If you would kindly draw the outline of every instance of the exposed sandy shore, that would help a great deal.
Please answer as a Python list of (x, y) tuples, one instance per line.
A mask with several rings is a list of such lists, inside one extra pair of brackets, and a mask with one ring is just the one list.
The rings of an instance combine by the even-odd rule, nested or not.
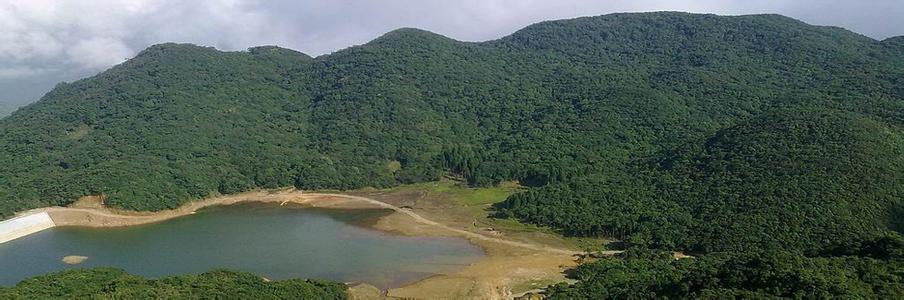
[(376, 299), (388, 297), (394, 298), (503, 299), (511, 298), (513, 286), (564, 281), (563, 270), (575, 265), (574, 256), (578, 251), (503, 239), (492, 235), (454, 227), (427, 219), (413, 211), (369, 198), (342, 194), (312, 193), (290, 190), (281, 192), (250, 192), (195, 201), (176, 209), (157, 212), (135, 212), (104, 208), (101, 197), (86, 197), (69, 207), (52, 207), (33, 210), (22, 214), (47, 212), (57, 226), (115, 227), (153, 223), (191, 214), (202, 208), (217, 205), (228, 205), (242, 202), (293, 203), (311, 207), (354, 209), (380, 208), (396, 211), (376, 221), (373, 228), (405, 235), (430, 236), (452, 236), (465, 238), (484, 249), (487, 255), (458, 271), (448, 274), (440, 274), (403, 287), (382, 291), (365, 284), (352, 287), (351, 294), (354, 299)]
[(191, 202), (176, 209), (153, 212), (139, 212), (107, 208), (100, 205), (101, 198), (95, 197), (86, 197), (68, 207), (51, 207), (32, 210), (22, 213), (23, 215), (43, 212), (47, 212), (57, 226), (118, 227), (154, 223), (192, 214), (198, 210), (210, 206), (235, 204), (245, 202), (280, 203), (293, 203), (311, 207), (342, 208), (354, 209), (361, 208), (381, 208), (380, 205), (354, 199), (325, 194), (304, 193), (296, 191), (272, 192), (257, 191), (212, 198)]

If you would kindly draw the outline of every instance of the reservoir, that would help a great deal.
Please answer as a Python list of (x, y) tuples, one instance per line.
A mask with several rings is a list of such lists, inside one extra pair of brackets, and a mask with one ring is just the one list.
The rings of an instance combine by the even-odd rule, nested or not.
[[(137, 275), (151, 277), (204, 272), (218, 267), (255, 273), (270, 279), (306, 278), (335, 280), (341, 282), (365, 282), (381, 288), (397, 287), (436, 274), (453, 272), (482, 257), (483, 251), (463, 238), (402, 236), (372, 229), (367, 226), (393, 211), (372, 209), (346, 210), (307, 208), (254, 203), (206, 208), (194, 214), (154, 224), (112, 228), (56, 227), (5, 243), (0, 244), (0, 285), (10, 286), (25, 278), (70, 268), (115, 267)], [(67, 256), (84, 256), (88, 259), (77, 265), (68, 265), (61, 260)]]

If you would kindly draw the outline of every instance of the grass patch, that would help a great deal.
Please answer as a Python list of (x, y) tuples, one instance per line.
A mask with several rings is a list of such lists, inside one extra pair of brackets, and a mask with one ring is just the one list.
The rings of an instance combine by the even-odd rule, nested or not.
[(404, 185), (388, 189), (390, 191), (400, 192), (402, 191), (415, 190), (427, 192), (433, 196), (442, 196), (454, 202), (467, 206), (483, 206), (503, 201), (509, 196), (519, 190), (520, 186), (515, 183), (506, 182), (494, 187), (471, 188), (461, 182), (448, 179), (444, 179), (439, 181)]
[(457, 182), (450, 180), (443, 179), (439, 181), (418, 183), (401, 185), (393, 187), (386, 189), (379, 189), (382, 191), (400, 192), (413, 190), (437, 193), (445, 193), (457, 188)]
[(537, 242), (577, 250), (589, 249), (594, 251), (605, 250), (605, 245), (608, 241), (603, 238), (585, 238), (565, 237), (551, 228), (522, 223), (515, 219), (498, 219), (488, 216), (492, 211), (490, 205), (503, 201), (509, 196), (524, 189), (516, 182), (504, 182), (496, 186), (475, 188), (470, 187), (464, 182), (450, 178), (445, 178), (438, 181), (403, 185), (385, 189), (365, 188), (356, 191), (366, 193), (376, 193), (383, 196), (412, 200), (417, 199), (417, 206), (428, 211), (440, 208), (447, 210), (444, 217), (448, 220), (455, 220), (460, 225), (470, 226), (473, 221), (480, 230), (488, 228), (501, 232), (509, 238), (522, 241)]
[(539, 280), (531, 280), (514, 285), (511, 289), (512, 293), (522, 293), (528, 291), (544, 288), (549, 286), (562, 282), (561, 280), (545, 279)]
[(487, 218), (485, 221), (489, 226), (497, 229), (509, 232), (536, 232), (551, 233), (555, 234), (555, 232), (548, 228), (538, 226), (531, 224), (522, 223), (514, 219), (505, 219)]
[(469, 189), (459, 192), (456, 198), (457, 202), (461, 203), (468, 206), (493, 204), (499, 202), (504, 201), (507, 197), (515, 192), (514, 189), (502, 187), (494, 187), (490, 188)]

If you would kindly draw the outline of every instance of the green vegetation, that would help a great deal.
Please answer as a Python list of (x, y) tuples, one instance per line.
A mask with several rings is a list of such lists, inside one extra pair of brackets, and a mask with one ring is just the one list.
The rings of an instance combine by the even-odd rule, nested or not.
[(840, 298), (855, 299), (901, 299), (904, 295), (904, 255), (904, 242), (899, 238), (884, 237), (869, 241), (864, 241), (861, 248), (846, 248), (858, 253), (827, 252), (810, 258), (782, 251), (757, 251), (737, 253), (712, 253), (702, 257), (676, 260), (668, 253), (639, 249), (631, 249), (613, 258), (608, 258), (579, 266), (571, 272), (570, 276), (581, 281), (574, 285), (560, 284), (547, 289), (550, 299), (643, 299), (653, 298), (674, 299), (772, 299), (779, 298), (812, 299)]
[(10, 288), (0, 288), (0, 298), (7, 299), (199, 299), (249, 299), (347, 299), (346, 286), (340, 283), (296, 279), (271, 282), (253, 274), (221, 270), (195, 275), (176, 276), (150, 280), (129, 274), (119, 269), (97, 268), (64, 271), (25, 280)]
[[(812, 26), (780, 15), (724, 16), (677, 13), (620, 14), (538, 23), (494, 42), (464, 43), (415, 29), (395, 30), (369, 43), (316, 58), (278, 47), (257, 47), (245, 52), (225, 52), (189, 45), (166, 44), (150, 47), (133, 59), (92, 78), (58, 86), (39, 101), (0, 121), (0, 211), (4, 215), (34, 207), (68, 204), (82, 195), (106, 194), (110, 205), (135, 210), (157, 210), (175, 207), (193, 199), (257, 188), (348, 189), (435, 181), (446, 175), (460, 176), (473, 186), (491, 186), (514, 179), (526, 188), (494, 206), (498, 215), (557, 230), (567, 235), (618, 238), (633, 246), (704, 253), (700, 265), (717, 269), (725, 265), (716, 252), (749, 261), (749, 249), (758, 249), (768, 257), (765, 269), (796, 263), (788, 270), (826, 274), (842, 260), (820, 256), (822, 249), (842, 242), (880, 235), (898, 235), (904, 228), (904, 52), (900, 37), (877, 41), (839, 28)], [(868, 258), (853, 253), (843, 260), (863, 262), (863, 272), (881, 274), (867, 285), (899, 282), (900, 263), (874, 269)], [(476, 206), (494, 202), (508, 191), (463, 196), (463, 203)], [(713, 292), (763, 292), (744, 284)], [(683, 267), (664, 267), (671, 278), (682, 278)], [(613, 274), (586, 266), (603, 280)], [(770, 290), (763, 293), (776, 296), (797, 295)]]
[(457, 181), (446, 179), (438, 181), (403, 185), (390, 189), (392, 191), (419, 191), (434, 194), (441, 194), (445, 197), (449, 197), (454, 202), (466, 206), (476, 206), (480, 207), (504, 201), (509, 196), (518, 191), (519, 186), (515, 183), (505, 183), (493, 186), (489, 186), (476, 188), (471, 188), (463, 185)]
[(492, 187), (472, 191), (472, 192), (464, 194), (460, 200), (464, 204), (469, 206), (490, 204), (504, 201), (512, 192), (512, 190), (504, 187)]
[(889, 229), (892, 208), (900, 204), (904, 189), (904, 140), (897, 129), (860, 115), (811, 108), (806, 110), (785, 110), (773, 111), (717, 132), (712, 136), (637, 163), (621, 177), (579, 179), (569, 183), (553, 185), (514, 196), (499, 206), (504, 212), (528, 222), (548, 225), (573, 235), (602, 235), (620, 238), (635, 244), (647, 245), (662, 249), (677, 249), (695, 252), (738, 251), (753, 248), (777, 248), (804, 251), (854, 237), (881, 233)]

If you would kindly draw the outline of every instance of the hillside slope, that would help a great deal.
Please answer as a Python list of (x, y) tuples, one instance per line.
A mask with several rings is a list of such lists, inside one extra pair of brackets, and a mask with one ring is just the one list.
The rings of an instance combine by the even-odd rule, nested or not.
[(899, 130), (862, 115), (814, 108), (774, 110), (733, 126), (720, 130), (711, 136), (637, 162), (622, 174), (601, 180), (593, 176), (579, 178), (566, 184), (557, 184), (513, 196), (498, 206), (503, 213), (530, 222), (548, 225), (574, 235), (604, 235), (665, 249), (680, 249), (697, 252), (724, 251), (742, 251), (754, 247), (805, 251), (825, 247), (842, 240), (881, 233), (889, 229), (899, 216), (893, 209), (901, 205), (901, 197), (904, 193), (904, 140)]
[[(886, 230), (900, 207), (900, 138), (904, 112), (901, 83), (904, 67), (895, 38), (880, 42), (834, 27), (817, 27), (774, 14), (730, 17), (679, 13), (613, 14), (609, 15), (538, 23), (496, 41), (469, 44), (417, 29), (397, 29), (367, 44), (316, 58), (270, 45), (233, 53), (185, 44), (157, 44), (128, 61), (94, 77), (60, 85), (37, 102), (0, 121), (0, 211), (4, 215), (34, 207), (67, 204), (82, 196), (104, 194), (112, 206), (141, 210), (172, 208), (192, 199), (262, 187), (352, 188), (434, 180), (450, 172), (480, 186), (514, 178), (527, 186), (546, 186), (512, 198), (501, 207), (502, 213), (576, 234), (632, 237), (636, 243), (712, 251), (706, 240), (734, 236), (735, 231), (711, 232), (706, 225), (754, 232), (744, 241), (718, 246), (732, 249), (774, 240)], [(774, 235), (775, 222), (789, 215), (805, 218), (790, 236)], [(863, 210), (843, 218), (836, 211), (854, 208)], [(741, 222), (732, 217), (739, 213), (752, 219)], [(659, 160), (664, 166), (646, 166)]]

